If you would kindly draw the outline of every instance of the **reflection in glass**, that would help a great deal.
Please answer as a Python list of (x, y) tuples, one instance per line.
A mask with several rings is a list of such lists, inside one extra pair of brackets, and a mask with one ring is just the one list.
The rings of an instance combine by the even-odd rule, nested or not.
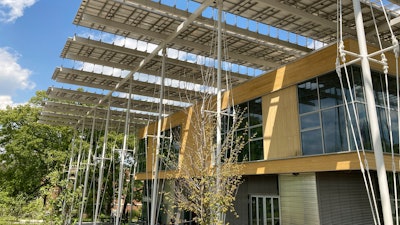
[(317, 112), (315, 113), (313, 113), (302, 115), (300, 117), (301, 130), (313, 128), (317, 128), (320, 127), (320, 122), (319, 113)]
[(312, 80), (306, 82), (298, 85), (299, 110), (300, 114), (317, 110), (319, 109), (318, 97), (317, 84), (316, 79), (312, 79)]
[(303, 155), (308, 155), (321, 154), (324, 152), (323, 151), (321, 130), (317, 129), (315, 130), (305, 131), (301, 133), (301, 138), (303, 153)]
[(263, 139), (258, 139), (260, 140), (253, 141), (249, 143), (250, 145), (250, 160), (252, 161), (262, 159), (264, 158), (263, 147)]
[(343, 107), (337, 107), (322, 111), (323, 131), (325, 153), (339, 152), (348, 150), (347, 132), (345, 119), (345, 115)]
[[(346, 76), (346, 71), (342, 69), (344, 90), (350, 113), (350, 118), (344, 107), (343, 94), (337, 75), (335, 71), (305, 82), (298, 85), (299, 116), (301, 131), (302, 150), (304, 155), (329, 153), (360, 149), (372, 150), (369, 124), (366, 109), (361, 69), (355, 65), (347, 69), (349, 77)], [(397, 89), (396, 78), (393, 76), (386, 76), (381, 72), (371, 71), (374, 93), (383, 148), (384, 152), (391, 152), (392, 147), (395, 153), (399, 153), (399, 135), (397, 105)], [(354, 99), (350, 98), (350, 89), (353, 91)], [(389, 127), (389, 119), (388, 112), (390, 112), (390, 117), (391, 127)], [(353, 127), (355, 137), (353, 137), (352, 127)], [(394, 139), (389, 138), (391, 133)]]
[(342, 92), (338, 76), (334, 73), (331, 73), (324, 76), (319, 77), (318, 80), (319, 87), (320, 99), (321, 108), (325, 108), (342, 104)]
[(249, 102), (248, 108), (249, 114), (249, 126), (258, 125), (258, 124), (262, 124), (262, 103), (261, 98), (257, 98), (257, 99), (250, 101)]
[(140, 172), (146, 172), (146, 140), (148, 140), (144, 138), (139, 140), (139, 143), (137, 155), (137, 162), (138, 160), (137, 167), (137, 171)]

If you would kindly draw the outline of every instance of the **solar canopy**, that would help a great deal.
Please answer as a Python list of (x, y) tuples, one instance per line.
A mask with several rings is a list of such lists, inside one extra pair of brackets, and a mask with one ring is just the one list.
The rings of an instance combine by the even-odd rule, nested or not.
[[(127, 97), (132, 83), (131, 92), (133, 96), (129, 117), (132, 126), (142, 126), (156, 117), (160, 100), (162, 56), (161, 51), (153, 52), (157, 47), (162, 46), (166, 48), (165, 71), (166, 83), (162, 102), (165, 106), (162, 115), (166, 116), (183, 109), (197, 100), (205, 93), (215, 94), (216, 78), (212, 76), (216, 69), (216, 58), (217, 12), (215, 2), (211, 1), (161, 0), (157, 1), (143, 0), (83, 0), (73, 21), (76, 25), (89, 28), (94, 31), (112, 35), (112, 41), (99, 39), (89, 35), (85, 37), (77, 35), (67, 39), (60, 57), (83, 64), (87, 63), (118, 71), (120, 73), (109, 73), (87, 69), (83, 66), (71, 68), (65, 67), (56, 68), (52, 78), (58, 82), (78, 86), (79, 90), (52, 87), (48, 89), (49, 101), (44, 106), (40, 122), (59, 125), (66, 125), (78, 127), (84, 123), (88, 125), (93, 117), (105, 119), (107, 108), (111, 106), (110, 126), (116, 129), (125, 118), (124, 112), (127, 107)], [(296, 60), (322, 47), (336, 42), (338, 35), (338, 8), (343, 14), (343, 37), (356, 38), (353, 9), (351, 0), (343, 0), (340, 8), (335, 0), (320, 1), (316, 0), (223, 0), (223, 24), (222, 28), (224, 52), (222, 82), (228, 84), (224, 89), (240, 84), (264, 73)], [(376, 23), (384, 46), (391, 45), (391, 36), (384, 12), (392, 23), (392, 29), (395, 35), (399, 35), (399, 26), (395, 23), (399, 8), (396, 1), (385, 3), (385, 12), (380, 6), (380, 2), (361, 0), (367, 40), (370, 44), (378, 44), (375, 28)], [(100, 119), (96, 123), (96, 128), (104, 130), (104, 121)], [(195, 14), (202, 4), (208, 5), (200, 14)]]

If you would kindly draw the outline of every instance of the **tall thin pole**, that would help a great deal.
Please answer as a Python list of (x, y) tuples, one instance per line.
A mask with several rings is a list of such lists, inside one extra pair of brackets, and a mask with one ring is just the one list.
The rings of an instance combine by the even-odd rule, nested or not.
[[(132, 85), (133, 77), (131, 77), (130, 82), (128, 100), (126, 112), (125, 123), (124, 132), (123, 147), (120, 153), (122, 155), (120, 156), (121, 160), (120, 162), (119, 181), (118, 192), (116, 221), (116, 225), (119, 225), (121, 216), (121, 203), (123, 187), (124, 173), (124, 165), (125, 157), (127, 150), (128, 147), (127, 142), (129, 134), (130, 116), (131, 103), (132, 95)], [(126, 197), (124, 201), (127, 201)]]
[(158, 193), (158, 178), (159, 162), (159, 158), (161, 139), (161, 127), (162, 123), (163, 101), (164, 96), (165, 74), (165, 65), (166, 53), (166, 49), (164, 48), (162, 52), (163, 56), (162, 60), (161, 77), (160, 99), (159, 104), (159, 111), (157, 129), (157, 139), (156, 144), (155, 161), (153, 167), (153, 180), (152, 191), (151, 196), (152, 194), (151, 205), (151, 211), (150, 215), (151, 217), (150, 221), (150, 225), (155, 225), (156, 223), (156, 217)]
[[(82, 151), (83, 141), (83, 137), (85, 124), (85, 120), (86, 118), (83, 119), (81, 134), (79, 148), (78, 156), (77, 161), (77, 166), (76, 164), (77, 170), (77, 171), (74, 182), (73, 189), (73, 193), (75, 193), (77, 186), (78, 179), (80, 167)], [(71, 202), (71, 207), (69, 215), (67, 219), (67, 224), (71, 224), (71, 212), (73, 211), (74, 207), (75, 198), (73, 197), (72, 201)]]
[(94, 134), (96, 118), (96, 108), (93, 112), (93, 120), (91, 133), (89, 150), (88, 155), (88, 157), (86, 167), (84, 183), (84, 189), (82, 195), (82, 204), (80, 210), (79, 223), (77, 224), (82, 225), (83, 214), (85, 206), (86, 200), (86, 195), (88, 183), (90, 167), (94, 141)]
[[(217, 172), (217, 179), (216, 184), (217, 192), (219, 195), (221, 190), (220, 186), (221, 180), (220, 182), (221, 176), (220, 178), (221, 170), (221, 159), (222, 141), (221, 132), (222, 134), (221, 128), (222, 130), (221, 119), (222, 96), (221, 84), (222, 68), (222, 0), (218, 0), (217, 4), (218, 10), (218, 18), (217, 25), (218, 23), (217, 36), (217, 122), (217, 126), (216, 149), (216, 162), (215, 162), (217, 169), (216, 174)], [(218, 217), (222, 222), (222, 212), (218, 211)]]
[[(68, 188), (70, 181), (69, 182), (71, 175), (71, 171), (73, 167), (73, 163), (75, 152), (74, 154), (76, 136), (77, 131), (75, 131), (74, 134), (74, 136), (71, 143), (71, 152), (69, 164), (67, 176), (67, 181), (66, 188)], [(66, 207), (67, 201), (64, 200), (63, 202), (62, 209), (62, 217), (65, 218), (64, 223), (65, 224), (67, 223), (67, 219), (65, 219), (69, 216), (67, 216)], [(75, 176), (76, 178), (76, 174), (77, 174), (76, 172)]]
[(376, 165), (378, 180), (380, 194), (382, 206), (382, 210), (384, 222), (385, 225), (392, 225), (393, 223), (392, 213), (386, 172), (384, 161), (383, 154), (382, 146), (375, 101), (374, 97), (372, 80), (369, 62), (367, 58), (368, 54), (363, 21), (361, 8), (359, 0), (353, 0), (354, 13), (360, 54), (363, 77), (363, 80), (365, 88), (365, 95), (370, 127)]
[(98, 216), (100, 209), (100, 201), (102, 190), (103, 184), (104, 168), (105, 156), (107, 148), (108, 132), (111, 110), (111, 99), (109, 102), (107, 113), (107, 117), (106, 121), (104, 137), (103, 146), (102, 152), (99, 172), (98, 187), (96, 201), (95, 212), (94, 221), (94, 225), (98, 224), (97, 223)]

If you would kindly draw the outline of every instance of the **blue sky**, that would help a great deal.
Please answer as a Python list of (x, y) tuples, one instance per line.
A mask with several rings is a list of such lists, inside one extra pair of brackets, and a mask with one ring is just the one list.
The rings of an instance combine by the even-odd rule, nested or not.
[(63, 47), (68, 37), (72, 36), (76, 33), (80, 32), (83, 28), (75, 26), (72, 22), (75, 16), (81, 0), (0, 0), (0, 110), (8, 104), (14, 105), (24, 103), (34, 96), (37, 90), (46, 90), (48, 87), (57, 84), (51, 78), (55, 68), (63, 64), (63, 59), (59, 57)]

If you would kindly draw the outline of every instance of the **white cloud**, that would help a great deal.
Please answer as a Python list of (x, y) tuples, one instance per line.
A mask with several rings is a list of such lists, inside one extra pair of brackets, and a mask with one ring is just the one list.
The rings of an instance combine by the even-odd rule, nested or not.
[(0, 110), (2, 110), (6, 109), (7, 106), (12, 106), (13, 104), (13, 100), (12, 102), (11, 96), (0, 96)]
[(10, 22), (14, 22), (19, 17), (23, 16), (25, 8), (29, 7), (36, 3), (38, 1), (36, 0), (0, 0), (0, 21), (8, 23)]
[(13, 104), (11, 97), (17, 90), (30, 90), (35, 87), (35, 83), (28, 79), (32, 72), (28, 69), (23, 68), (17, 63), (19, 55), (15, 53), (11, 52), (9, 48), (0, 48), (0, 68), (2, 68), (0, 71), (0, 108), (5, 104)]

